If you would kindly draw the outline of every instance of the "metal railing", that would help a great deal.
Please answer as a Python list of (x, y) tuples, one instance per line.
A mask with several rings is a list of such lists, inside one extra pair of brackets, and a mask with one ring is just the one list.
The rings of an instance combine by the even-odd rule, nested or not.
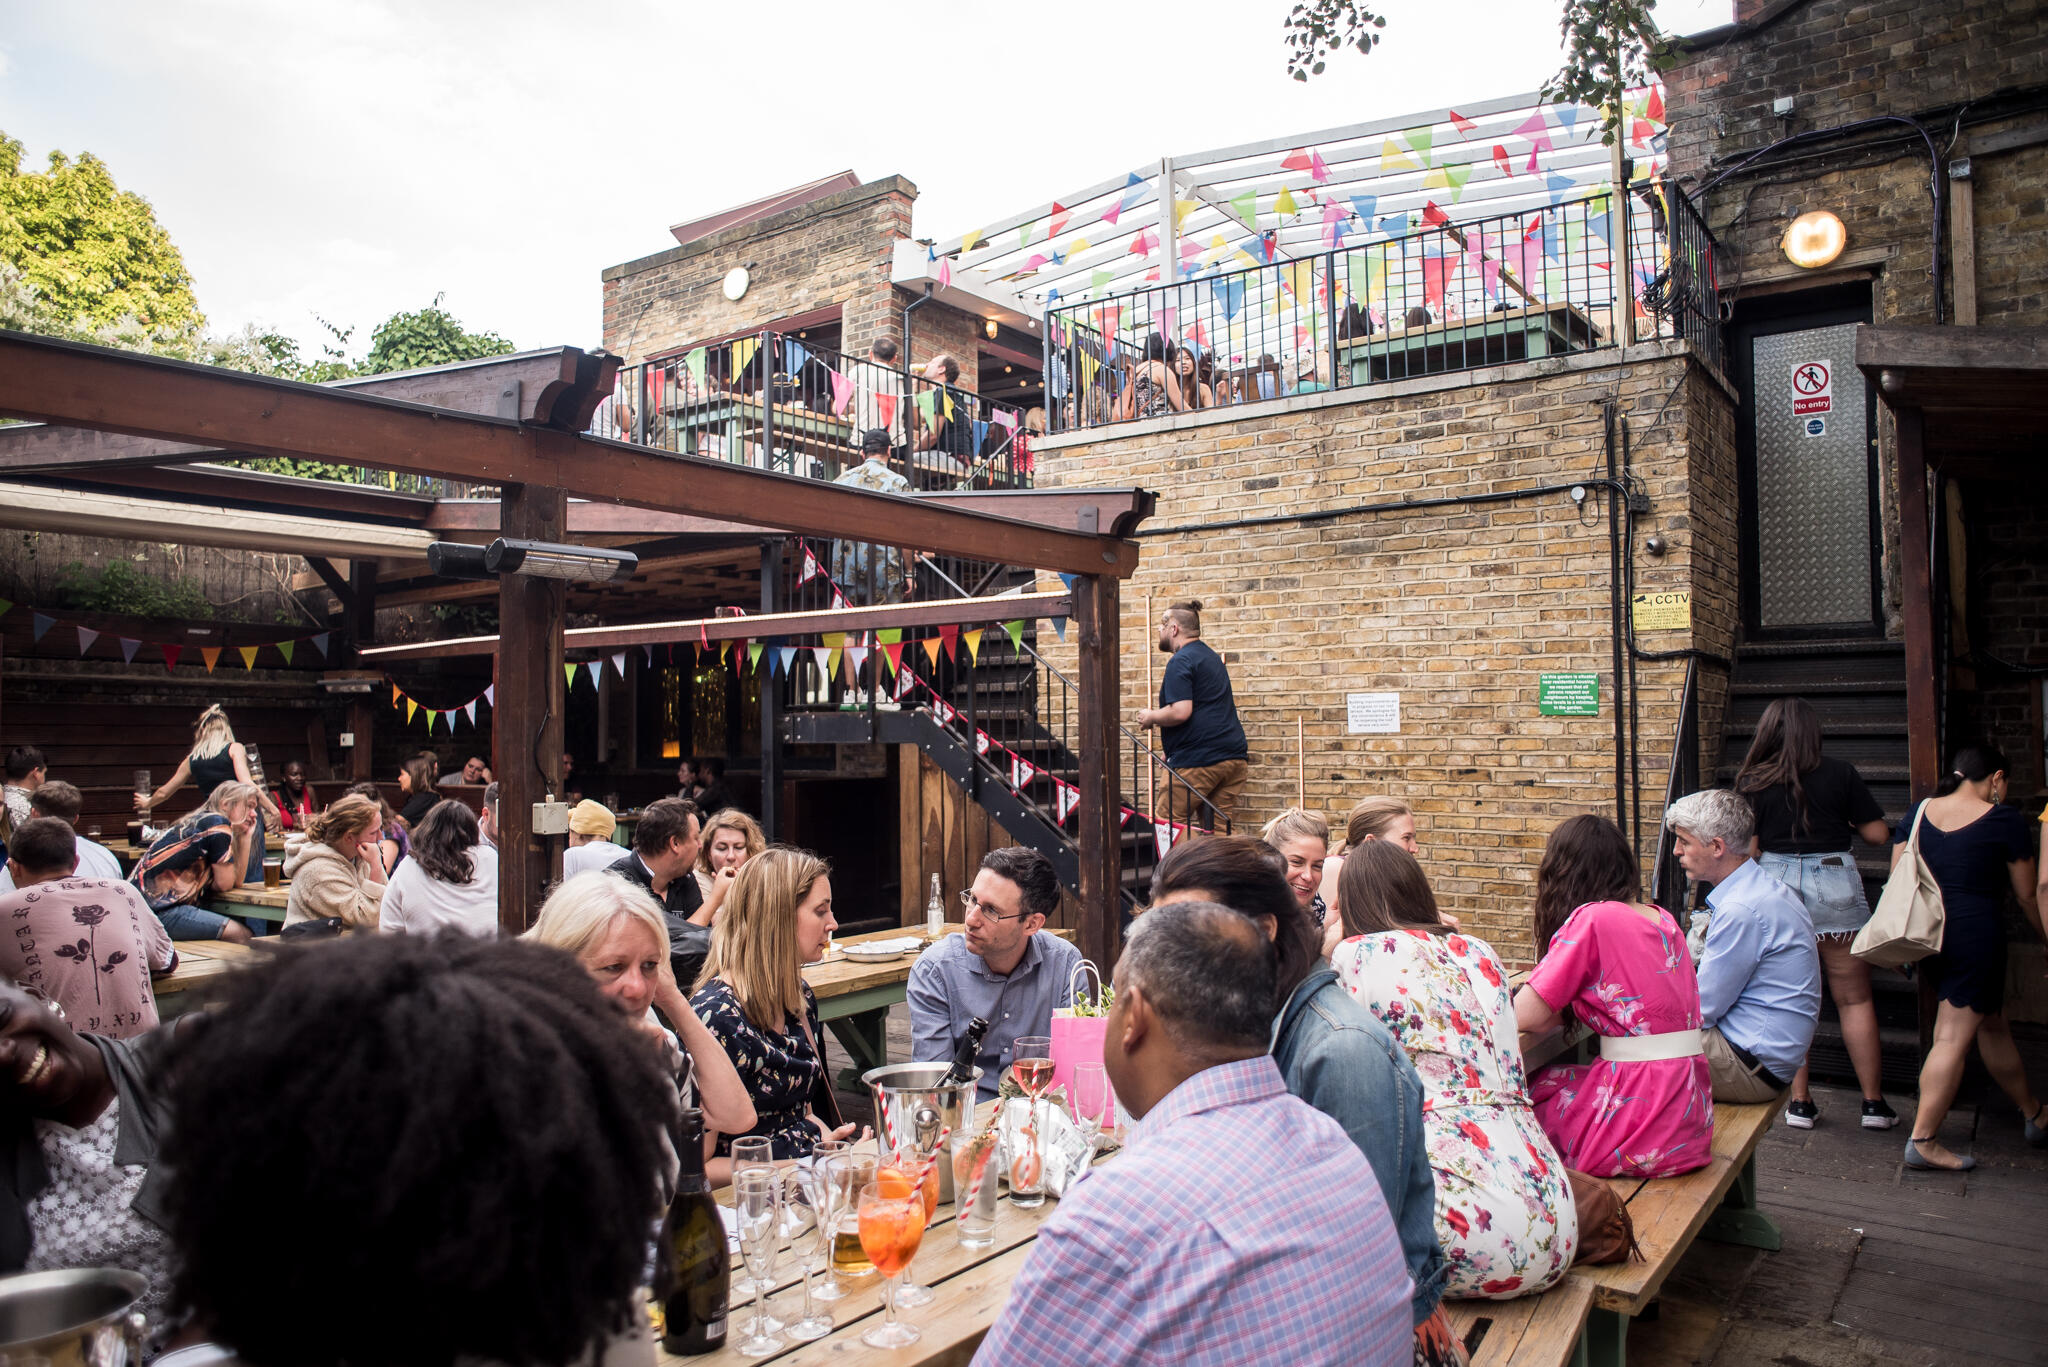
[[(1682, 337), (1719, 362), (1713, 238), (1683, 196), (1640, 186), (1624, 206), (1612, 192), (1465, 223), (1438, 222), (1374, 242), (1248, 266), (1047, 310), (1044, 363), (1049, 426), (1063, 431), (1486, 366), (1611, 347), (1621, 327), (1620, 308), (1631, 308), (1636, 337)], [(1613, 286), (1625, 216), (1635, 288), (1618, 300)], [(1274, 253), (1270, 236), (1258, 250)]]
[(816, 347), (785, 334), (763, 330), (621, 369), (611, 397), (599, 405), (591, 426), (594, 434), (688, 454), (834, 481), (874, 453), (915, 489), (1009, 489), (1029, 486), (1031, 464), (1022, 411), (914, 372)]

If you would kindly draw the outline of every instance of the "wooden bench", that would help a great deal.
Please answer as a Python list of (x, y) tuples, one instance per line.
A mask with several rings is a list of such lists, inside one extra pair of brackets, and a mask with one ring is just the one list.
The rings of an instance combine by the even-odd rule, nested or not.
[(1660, 1179), (1612, 1178), (1608, 1182), (1627, 1204), (1644, 1260), (1607, 1265), (1578, 1265), (1567, 1280), (1584, 1284), (1593, 1295), (1585, 1332), (1588, 1367), (1624, 1367), (1628, 1323), (1656, 1298), (1665, 1280), (1697, 1237), (1775, 1251), (1782, 1245), (1777, 1227), (1756, 1208), (1755, 1148), (1782, 1110), (1784, 1097), (1772, 1102), (1744, 1105), (1715, 1102), (1712, 1157), (1706, 1166), (1681, 1176)]
[(1450, 1326), (1467, 1348), (1473, 1367), (1565, 1367), (1569, 1364), (1584, 1367), (1586, 1347), (1584, 1333), (1594, 1297), (1592, 1284), (1569, 1277), (1545, 1294), (1509, 1300), (1445, 1301)]

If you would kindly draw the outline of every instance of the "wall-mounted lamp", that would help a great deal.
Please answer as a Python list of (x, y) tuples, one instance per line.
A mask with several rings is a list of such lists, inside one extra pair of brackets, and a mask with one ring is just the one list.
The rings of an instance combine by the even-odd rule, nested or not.
[(996, 321), (992, 319), (987, 319), (984, 324), (984, 331), (986, 336), (989, 340), (993, 340), (997, 337), (998, 327)]
[(1825, 266), (1838, 258), (1846, 246), (1846, 230), (1841, 220), (1833, 213), (1825, 210), (1816, 210), (1801, 214), (1788, 226), (1781, 240), (1781, 250), (1793, 264), (1809, 269)]
[(603, 583), (630, 577), (637, 569), (637, 557), (634, 553), (608, 549), (499, 538), (484, 550), (485, 568), (492, 574), (510, 573), (588, 583)]

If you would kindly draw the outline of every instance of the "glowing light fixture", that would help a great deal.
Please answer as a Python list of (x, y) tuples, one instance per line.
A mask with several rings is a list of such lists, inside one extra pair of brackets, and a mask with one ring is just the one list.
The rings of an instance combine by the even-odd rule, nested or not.
[(998, 326), (995, 320), (991, 319), (986, 319), (984, 326), (985, 335), (988, 339), (993, 340), (997, 337)]
[(1781, 249), (1791, 262), (1803, 268), (1811, 269), (1824, 266), (1838, 259), (1846, 244), (1846, 230), (1841, 220), (1833, 213), (1825, 210), (1814, 210), (1799, 215), (1787, 228), (1781, 240)]

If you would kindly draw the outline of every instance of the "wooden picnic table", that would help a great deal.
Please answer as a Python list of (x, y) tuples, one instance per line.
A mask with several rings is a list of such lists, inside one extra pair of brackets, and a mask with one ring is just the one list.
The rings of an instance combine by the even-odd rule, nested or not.
[(219, 914), (238, 917), (249, 917), (278, 922), (284, 921), (290, 893), (290, 880), (286, 879), (275, 889), (269, 889), (260, 884), (246, 884), (225, 892), (215, 891), (206, 900), (206, 908)]
[[(138, 848), (124, 836), (99, 842), (109, 851), (113, 853), (125, 868), (131, 868), (144, 852), (146, 848)], [(266, 834), (266, 853), (272, 855), (283, 854), (285, 847), (285, 834)]]

